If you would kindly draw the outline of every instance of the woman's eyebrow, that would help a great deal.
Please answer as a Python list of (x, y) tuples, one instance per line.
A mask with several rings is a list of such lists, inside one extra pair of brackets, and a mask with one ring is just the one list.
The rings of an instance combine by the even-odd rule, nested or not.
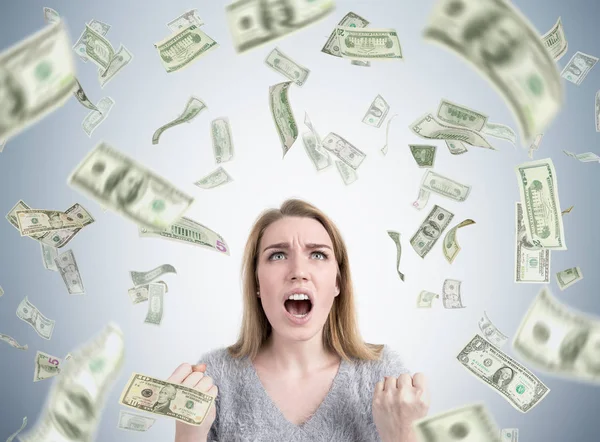
[[(285, 242), (280, 242), (282, 243), (278, 243), (267, 246), (263, 251), (263, 253), (267, 250), (273, 248), (289, 249), (290, 247), (289, 243)], [(331, 247), (327, 245), (323, 244), (313, 243), (307, 243), (305, 248), (309, 249), (320, 248), (327, 248), (331, 250)]]

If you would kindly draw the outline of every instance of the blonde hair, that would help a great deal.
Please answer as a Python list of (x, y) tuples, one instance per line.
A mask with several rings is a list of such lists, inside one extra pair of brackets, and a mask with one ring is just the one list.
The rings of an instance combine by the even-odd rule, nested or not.
[(337, 276), (340, 292), (335, 299), (323, 328), (323, 344), (326, 350), (332, 351), (345, 360), (356, 358), (360, 360), (379, 360), (384, 346), (380, 344), (371, 344), (363, 341), (358, 329), (353, 289), (346, 246), (339, 231), (333, 222), (321, 211), (309, 203), (299, 199), (289, 199), (284, 201), (279, 209), (274, 208), (263, 211), (256, 220), (247, 240), (243, 257), (241, 274), (243, 298), (243, 318), (237, 342), (227, 348), (231, 357), (238, 358), (247, 356), (252, 360), (270, 335), (272, 328), (257, 296), (258, 279), (257, 272), (259, 245), (265, 231), (269, 225), (285, 217), (306, 217), (314, 219), (321, 223), (331, 238), (333, 249), (338, 266)]

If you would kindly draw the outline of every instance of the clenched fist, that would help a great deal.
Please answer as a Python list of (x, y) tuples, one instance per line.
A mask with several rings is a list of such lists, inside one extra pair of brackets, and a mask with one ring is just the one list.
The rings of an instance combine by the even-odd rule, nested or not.
[(375, 425), (383, 442), (416, 442), (416, 436), (412, 427), (413, 422), (426, 416), (430, 405), (430, 399), (425, 377), (423, 373), (417, 373), (412, 377), (408, 374), (401, 374), (398, 378), (385, 376), (384, 381), (380, 381), (376, 384), (373, 397), (372, 412)]

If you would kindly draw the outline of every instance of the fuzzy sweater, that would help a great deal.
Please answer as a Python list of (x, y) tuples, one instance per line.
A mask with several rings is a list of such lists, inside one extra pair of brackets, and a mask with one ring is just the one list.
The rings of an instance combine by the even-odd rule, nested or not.
[(302, 425), (298, 426), (287, 420), (269, 397), (248, 357), (237, 359), (231, 357), (225, 347), (207, 353), (201, 357), (199, 362), (207, 363), (206, 372), (213, 380), (218, 389), (216, 401), (216, 418), (211, 428), (208, 438), (208, 442), (283, 442), (287, 441), (302, 442), (381, 442), (372, 414), (372, 401), (375, 385), (379, 381), (383, 381), (385, 376), (397, 377), (401, 374), (409, 372), (404, 366), (398, 354), (385, 345), (380, 360), (376, 361), (351, 360), (353, 362), (342, 360), (329, 392), (314, 414)]

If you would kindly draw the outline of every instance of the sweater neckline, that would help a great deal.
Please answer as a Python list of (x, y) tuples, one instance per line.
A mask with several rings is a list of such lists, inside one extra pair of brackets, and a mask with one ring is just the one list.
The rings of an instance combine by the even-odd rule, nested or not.
[(307, 431), (318, 417), (327, 408), (335, 393), (341, 380), (340, 379), (346, 371), (347, 365), (347, 361), (342, 357), (337, 371), (329, 390), (324, 398), (315, 411), (306, 421), (299, 425), (294, 424), (286, 418), (278, 407), (273, 401), (265, 389), (251, 360), (247, 356), (247, 368), (263, 398), (267, 404), (268, 410), (272, 416), (277, 416), (277, 419), (282, 422), (288, 427), (296, 431)]

